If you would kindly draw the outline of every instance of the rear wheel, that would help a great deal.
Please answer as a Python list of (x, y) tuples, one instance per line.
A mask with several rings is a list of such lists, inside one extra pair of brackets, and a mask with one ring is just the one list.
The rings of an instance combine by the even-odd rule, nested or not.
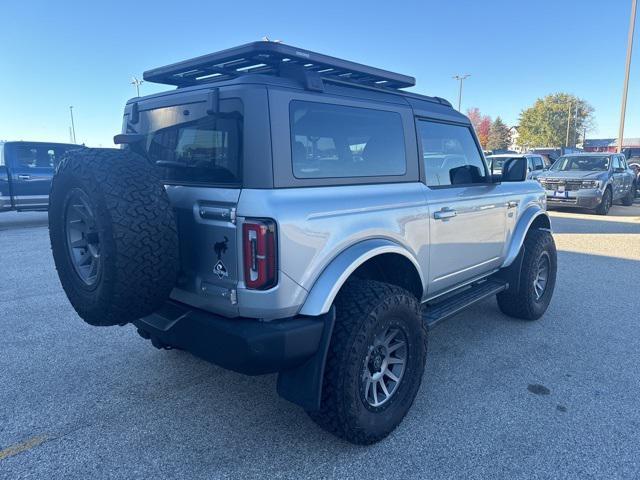
[(522, 261), (519, 284), (515, 290), (511, 288), (497, 295), (498, 304), (503, 313), (518, 318), (533, 320), (540, 318), (546, 311), (551, 300), (555, 286), (557, 267), (557, 256), (555, 244), (551, 233), (545, 230), (531, 230), (527, 235), (524, 244), (524, 257)]
[(50, 194), (49, 223), (51, 245), (56, 268), (64, 290), (76, 311), (87, 323), (100, 326), (123, 324), (152, 313), (167, 299), (174, 285), (178, 267), (178, 240), (174, 214), (156, 168), (144, 158), (126, 150), (106, 149), (80, 149), (68, 153), (61, 162), (54, 177)]
[(606, 215), (608, 214), (612, 204), (612, 191), (608, 186), (603, 194), (603, 196), (600, 204), (595, 210), (597, 214), (602, 215)]
[(309, 412), (310, 417), (324, 429), (353, 443), (360, 444), (371, 444), (385, 437), (398, 426), (412, 405), (422, 379), (426, 359), (427, 331), (420, 314), (419, 302), (412, 294), (398, 287), (370, 280), (350, 280), (343, 288), (336, 300), (336, 322), (325, 369), (320, 411)]
[(636, 187), (635, 183), (633, 183), (629, 191), (622, 200), (622, 204), (625, 206), (630, 206), (633, 204), (636, 192)]

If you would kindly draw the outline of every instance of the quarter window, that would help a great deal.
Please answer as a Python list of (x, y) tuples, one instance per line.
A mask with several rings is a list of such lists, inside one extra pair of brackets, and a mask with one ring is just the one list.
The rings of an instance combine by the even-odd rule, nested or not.
[(148, 135), (145, 147), (149, 158), (165, 169), (164, 177), (167, 181), (215, 184), (239, 184), (241, 180), (242, 110), (242, 103), (233, 99), (221, 101), (219, 114), (206, 116), (191, 122), (181, 123), (156, 130)]
[(292, 101), (290, 107), (291, 147), (293, 171), (295, 177), (303, 179), (312, 178), (331, 178), (401, 176), (406, 173), (406, 161), (403, 126), (401, 117), (398, 113), (376, 110), (298, 101)]
[(422, 153), (425, 169), (427, 186), (441, 186), (483, 183), (487, 181), (486, 168), (469, 127), (422, 120), (418, 120), (418, 131), (421, 139)]

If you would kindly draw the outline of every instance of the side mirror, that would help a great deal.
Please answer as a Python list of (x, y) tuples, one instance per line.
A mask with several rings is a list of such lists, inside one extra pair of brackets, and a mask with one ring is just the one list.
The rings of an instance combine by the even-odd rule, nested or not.
[(527, 164), (525, 158), (511, 158), (505, 162), (502, 169), (502, 182), (515, 182), (524, 181), (527, 176)]
[(616, 167), (615, 169), (614, 167), (614, 172), (617, 173), (624, 173), (626, 170), (622, 167)]

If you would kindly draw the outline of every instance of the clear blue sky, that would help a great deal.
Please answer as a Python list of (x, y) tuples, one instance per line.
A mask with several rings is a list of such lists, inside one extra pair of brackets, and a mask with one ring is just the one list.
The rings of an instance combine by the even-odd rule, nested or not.
[[(0, 139), (19, 139), (65, 141), (69, 140), (69, 104), (74, 106), (78, 140), (92, 146), (112, 146), (112, 136), (120, 131), (123, 105), (135, 93), (129, 79), (147, 69), (270, 36), (292, 45), (416, 76), (417, 92), (444, 97), (455, 103), (458, 88), (451, 76), (457, 73), (473, 74), (465, 84), (463, 110), (474, 106), (493, 117), (500, 115), (508, 124), (516, 124), (519, 112), (532, 104), (537, 97), (562, 90), (584, 98), (595, 107), (597, 129), (588, 137), (616, 137), (617, 130), (631, 0), (441, 1), (432, 0), (393, 2), (326, 0), (320, 2), (210, 1), (111, 0), (104, 2), (57, 0), (2, 0), (0, 36)], [(636, 28), (636, 47), (633, 57), (625, 137), (640, 137), (640, 24)], [(167, 88), (143, 83), (143, 95)]]

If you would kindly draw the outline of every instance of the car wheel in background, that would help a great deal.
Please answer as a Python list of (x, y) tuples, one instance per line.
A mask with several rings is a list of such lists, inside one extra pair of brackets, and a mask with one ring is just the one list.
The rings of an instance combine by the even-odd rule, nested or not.
[(613, 198), (612, 197), (612, 192), (610, 187), (607, 187), (604, 193), (600, 205), (594, 211), (599, 215), (607, 215), (611, 207)]
[(622, 200), (622, 204), (625, 206), (630, 206), (633, 204), (635, 197), (636, 191), (636, 187), (635, 183), (634, 183), (629, 191)]

